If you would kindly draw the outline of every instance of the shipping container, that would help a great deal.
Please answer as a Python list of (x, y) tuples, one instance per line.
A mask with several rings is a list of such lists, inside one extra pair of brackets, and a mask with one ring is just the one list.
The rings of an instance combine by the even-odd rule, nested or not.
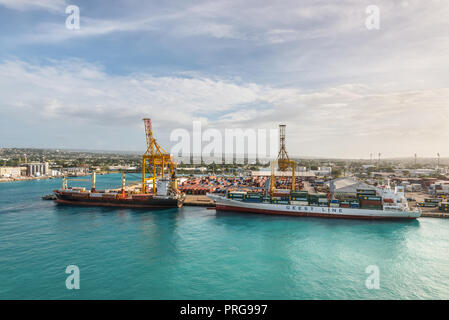
[(376, 195), (376, 190), (370, 189), (357, 189), (357, 194), (370, 195)]
[(289, 204), (289, 201), (283, 200), (279, 200), (273, 199), (275, 200), (271, 200), (271, 203), (278, 204)]
[(423, 200), (427, 203), (438, 203), (442, 202), (442, 199), (431, 199), (427, 198)]
[(383, 208), (382, 206), (372, 205), (361, 205), (360, 208), (365, 209), (371, 209), (378, 210), (382, 210)]
[(290, 203), (293, 205), (300, 205), (305, 206), (309, 205), (309, 202), (307, 201), (291, 201)]
[(290, 194), (291, 190), (289, 189), (274, 189), (273, 192), (276, 193), (282, 193), (286, 194), (284, 193)]
[(303, 192), (299, 192), (295, 191), (296, 192), (292, 192), (291, 195), (293, 197), (306, 197), (308, 196), (308, 192), (307, 191)]
[(291, 200), (298, 201), (308, 201), (308, 198), (306, 197), (293, 197), (292, 195)]
[(309, 198), (312, 199), (323, 198), (327, 198), (327, 194), (325, 193), (316, 193), (312, 194), (309, 194)]
[(92, 198), (101, 198), (102, 197), (102, 193), (91, 193), (89, 196)]
[(366, 200), (381, 201), (382, 199), (382, 197), (376, 196), (364, 195), (360, 195), (358, 196), (359, 200)]
[(428, 202), (422, 202), (418, 203), (418, 206), (423, 207), (437, 207), (438, 205), (438, 203)]

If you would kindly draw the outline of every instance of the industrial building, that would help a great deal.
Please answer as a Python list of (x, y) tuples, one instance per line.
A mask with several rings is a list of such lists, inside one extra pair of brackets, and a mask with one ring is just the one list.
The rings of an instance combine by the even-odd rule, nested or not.
[[(354, 195), (357, 193), (357, 189), (370, 190), (376, 190), (376, 188), (363, 182), (350, 177), (344, 177), (332, 180), (334, 186), (334, 190), (335, 194), (339, 194)], [(329, 186), (330, 186), (330, 182), (325, 183)]]
[(27, 163), (23, 165), (26, 167), (26, 172), (27, 176), (43, 176), (49, 174), (49, 166), (47, 162), (43, 162), (45, 163)]

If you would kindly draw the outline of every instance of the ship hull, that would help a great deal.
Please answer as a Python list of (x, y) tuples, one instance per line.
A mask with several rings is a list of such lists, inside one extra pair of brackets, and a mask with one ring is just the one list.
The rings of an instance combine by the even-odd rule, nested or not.
[(208, 196), (216, 202), (216, 211), (230, 211), (252, 213), (260, 214), (279, 215), (305, 217), (335, 218), (346, 219), (390, 219), (415, 219), (422, 215), (420, 211), (397, 211), (377, 210), (353, 208), (342, 208), (311, 206), (286, 205), (263, 203), (249, 203), (242, 201), (238, 201), (214, 195), (210, 195)]
[(124, 198), (119, 198), (109, 199), (99, 198), (81, 197), (75, 193), (74, 195), (70, 194), (56, 193), (57, 200), (56, 198), (55, 202), (59, 205), (67, 205), (90, 206), (115, 207), (126, 208), (145, 208), (154, 209), (177, 208), (181, 207), (183, 204), (183, 200), (178, 198), (150, 198), (150, 197), (142, 199)]

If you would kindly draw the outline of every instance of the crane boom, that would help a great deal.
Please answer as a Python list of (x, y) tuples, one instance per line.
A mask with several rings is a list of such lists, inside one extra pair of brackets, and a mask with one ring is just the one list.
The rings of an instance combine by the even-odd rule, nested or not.
[[(146, 193), (146, 181), (152, 180), (153, 184), (153, 193), (157, 192), (156, 191), (156, 179), (158, 174), (157, 169), (160, 168), (160, 174), (163, 179), (166, 168), (170, 174), (170, 177), (173, 178), (175, 173), (176, 165), (171, 155), (164, 150), (157, 142), (153, 135), (153, 131), (152, 126), (151, 119), (145, 117), (144, 121), (147, 146), (147, 150), (142, 157), (142, 193)], [(147, 169), (146, 171), (148, 165), (152, 170), (148, 172), (152, 175), (150, 177), (146, 177)], [(173, 185), (172, 184), (173, 189), (176, 189), (176, 181), (172, 181)]]

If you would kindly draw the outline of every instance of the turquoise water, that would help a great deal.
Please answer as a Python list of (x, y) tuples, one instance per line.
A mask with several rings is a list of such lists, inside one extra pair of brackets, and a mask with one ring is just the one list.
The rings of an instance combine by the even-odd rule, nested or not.
[[(449, 220), (422, 218), (417, 221), (399, 222), (381, 222), (264, 216), (232, 213), (220, 213), (204, 208), (187, 207), (160, 211), (55, 206), (53, 202), (40, 200), (41, 196), (60, 186), (61, 180), (0, 183), (0, 299), (7, 299), (414, 299), (449, 299)], [(67, 290), (65, 284), (67, 266), (74, 264), (80, 268), (80, 290)], [(365, 270), (368, 265), (377, 265), (380, 272), (380, 289), (368, 290), (365, 284), (368, 275)], [(120, 181), (119, 175), (97, 176), (97, 188), (118, 186)]]

